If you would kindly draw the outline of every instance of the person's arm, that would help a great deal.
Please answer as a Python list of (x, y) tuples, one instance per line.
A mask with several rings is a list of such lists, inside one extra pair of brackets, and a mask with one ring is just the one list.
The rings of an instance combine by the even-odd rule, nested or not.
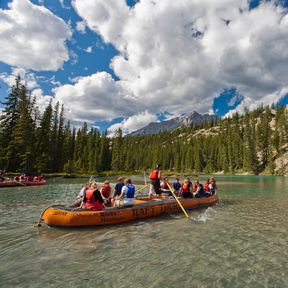
[(99, 201), (100, 203), (104, 203), (103, 197), (102, 196), (98, 189), (93, 192), (93, 193), (95, 200)]
[(124, 197), (125, 193), (128, 188), (125, 186), (123, 186), (121, 190), (121, 194), (119, 195), (117, 199), (120, 200), (122, 200)]
[(86, 192), (85, 190), (83, 196), (82, 201), (79, 208), (83, 208), (85, 203), (86, 203)]

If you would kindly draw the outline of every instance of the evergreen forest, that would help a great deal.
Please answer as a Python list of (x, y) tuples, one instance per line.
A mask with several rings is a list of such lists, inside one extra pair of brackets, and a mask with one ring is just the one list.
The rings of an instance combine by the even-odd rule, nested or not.
[(191, 126), (155, 135), (123, 137), (121, 129), (117, 130), (113, 137), (108, 137), (107, 131), (100, 133), (97, 128), (89, 128), (86, 122), (81, 128), (72, 127), (69, 121), (65, 121), (65, 110), (63, 105), (50, 103), (41, 114), (36, 102), (18, 76), (8, 95), (2, 103), (4, 107), (0, 117), (0, 168), (8, 172), (20, 172), (33, 174), (46, 173), (90, 174), (94, 175), (103, 171), (130, 172), (154, 167), (156, 163), (162, 163), (163, 169), (181, 173), (212, 173), (216, 172), (229, 173), (247, 172), (253, 174), (265, 173), (270, 175), (277, 174), (284, 174), (285, 161), (280, 162), (283, 167), (277, 167), (276, 160), (281, 158), (286, 153), (288, 140), (288, 113), (284, 106), (259, 107), (253, 111), (246, 110), (243, 115), (235, 113), (232, 117), (221, 119), (208, 123), (203, 123), (198, 126)]

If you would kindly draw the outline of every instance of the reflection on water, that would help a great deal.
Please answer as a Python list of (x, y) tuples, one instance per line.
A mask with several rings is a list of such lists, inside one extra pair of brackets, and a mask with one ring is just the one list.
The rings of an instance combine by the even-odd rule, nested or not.
[(51, 181), (48, 186), (8, 188), (0, 190), (0, 259), (0, 287), (120, 287), (287, 287), (288, 255), (287, 245), (288, 233), (287, 215), (288, 195), (288, 179), (277, 177), (218, 177), (220, 202), (217, 206), (189, 211), (189, 221), (180, 213), (168, 215), (144, 221), (107, 227), (94, 228), (68, 229), (50, 228), (46, 226), (39, 228), (35, 227), (42, 210), (49, 205), (63, 203), (72, 203), (78, 193), (83, 179), (68, 179)]

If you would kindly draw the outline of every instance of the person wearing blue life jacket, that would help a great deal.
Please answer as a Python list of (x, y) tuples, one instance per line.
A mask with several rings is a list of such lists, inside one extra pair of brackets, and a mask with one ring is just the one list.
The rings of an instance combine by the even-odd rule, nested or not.
[(122, 188), (121, 193), (120, 195), (115, 197), (114, 207), (115, 206), (119, 206), (134, 205), (134, 201), (135, 189), (136, 191), (134, 184), (133, 186), (132, 182), (130, 178), (128, 178), (124, 180), (124, 185)]

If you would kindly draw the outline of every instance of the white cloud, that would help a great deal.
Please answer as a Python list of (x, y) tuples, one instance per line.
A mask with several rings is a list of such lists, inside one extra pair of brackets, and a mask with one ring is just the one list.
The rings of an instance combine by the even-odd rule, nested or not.
[(119, 82), (112, 79), (111, 75), (105, 72), (99, 72), (86, 77), (77, 77), (73, 79), (74, 83), (61, 86), (54, 89), (55, 96), (55, 100), (65, 105), (67, 111), (66, 116), (75, 121), (86, 121), (89, 123), (94, 123), (95, 121), (108, 120), (121, 116), (126, 117), (133, 115), (139, 106), (139, 103), (129, 97), (122, 88)]
[(6, 10), (0, 9), (0, 60), (7, 64), (27, 69), (39, 70), (56, 70), (62, 67), (63, 63), (69, 59), (67, 47), (65, 41), (71, 37), (71, 32), (69, 26), (60, 18), (43, 6), (38, 6), (33, 4), (27, 0), (15, 0), (8, 5), (10, 9)]
[(11, 71), (12, 70), (10, 75), (4, 72), (0, 74), (0, 79), (4, 81), (10, 87), (15, 84), (15, 80), (16, 76), (20, 76), (22, 80), (22, 82), (29, 90), (39, 87), (35, 74), (27, 71), (25, 69), (21, 68), (12, 67)]
[(85, 49), (85, 50), (87, 53), (91, 53), (92, 51), (92, 46), (90, 46)]
[(84, 21), (80, 21), (76, 22), (76, 30), (81, 33), (83, 34), (86, 33), (86, 25)]
[(39, 89), (35, 89), (31, 92), (31, 96), (36, 98), (36, 103), (41, 113), (43, 113), (46, 107), (48, 106), (49, 102), (54, 100), (53, 97), (46, 95), (45, 96), (42, 90), (43, 89), (37, 88)]
[[(268, 104), (288, 86), (287, 72), (288, 58), (288, 17), (284, 9), (269, 2), (262, 3), (257, 9), (249, 10), (248, 0), (223, 0), (219, 1), (207, 0), (200, 1), (192, 0), (175, 1), (165, 0), (154, 1), (142, 0), (130, 10), (124, 0), (115, 1), (111, 0), (102, 1), (74, 0), (73, 4), (77, 12), (85, 22), (89, 28), (101, 35), (105, 42), (113, 44), (120, 52), (111, 62), (111, 67), (120, 80), (115, 82), (115, 86), (121, 87), (121, 93), (130, 95), (135, 103), (142, 103), (141, 109), (152, 114), (165, 111), (178, 114), (195, 110), (199, 112), (211, 112), (212, 101), (225, 87), (236, 87), (239, 92), (245, 99), (238, 109), (245, 104), (251, 107), (256, 103)], [(139, 108), (129, 113), (124, 107), (124, 114), (130, 116), (141, 113)]]
[(131, 116), (119, 123), (113, 125), (108, 128), (108, 134), (109, 136), (113, 136), (113, 135), (117, 129), (121, 128), (123, 132), (124, 135), (131, 133), (133, 131), (137, 130), (151, 122), (158, 122), (157, 116), (154, 114), (149, 113), (148, 111), (144, 111), (139, 114)]

